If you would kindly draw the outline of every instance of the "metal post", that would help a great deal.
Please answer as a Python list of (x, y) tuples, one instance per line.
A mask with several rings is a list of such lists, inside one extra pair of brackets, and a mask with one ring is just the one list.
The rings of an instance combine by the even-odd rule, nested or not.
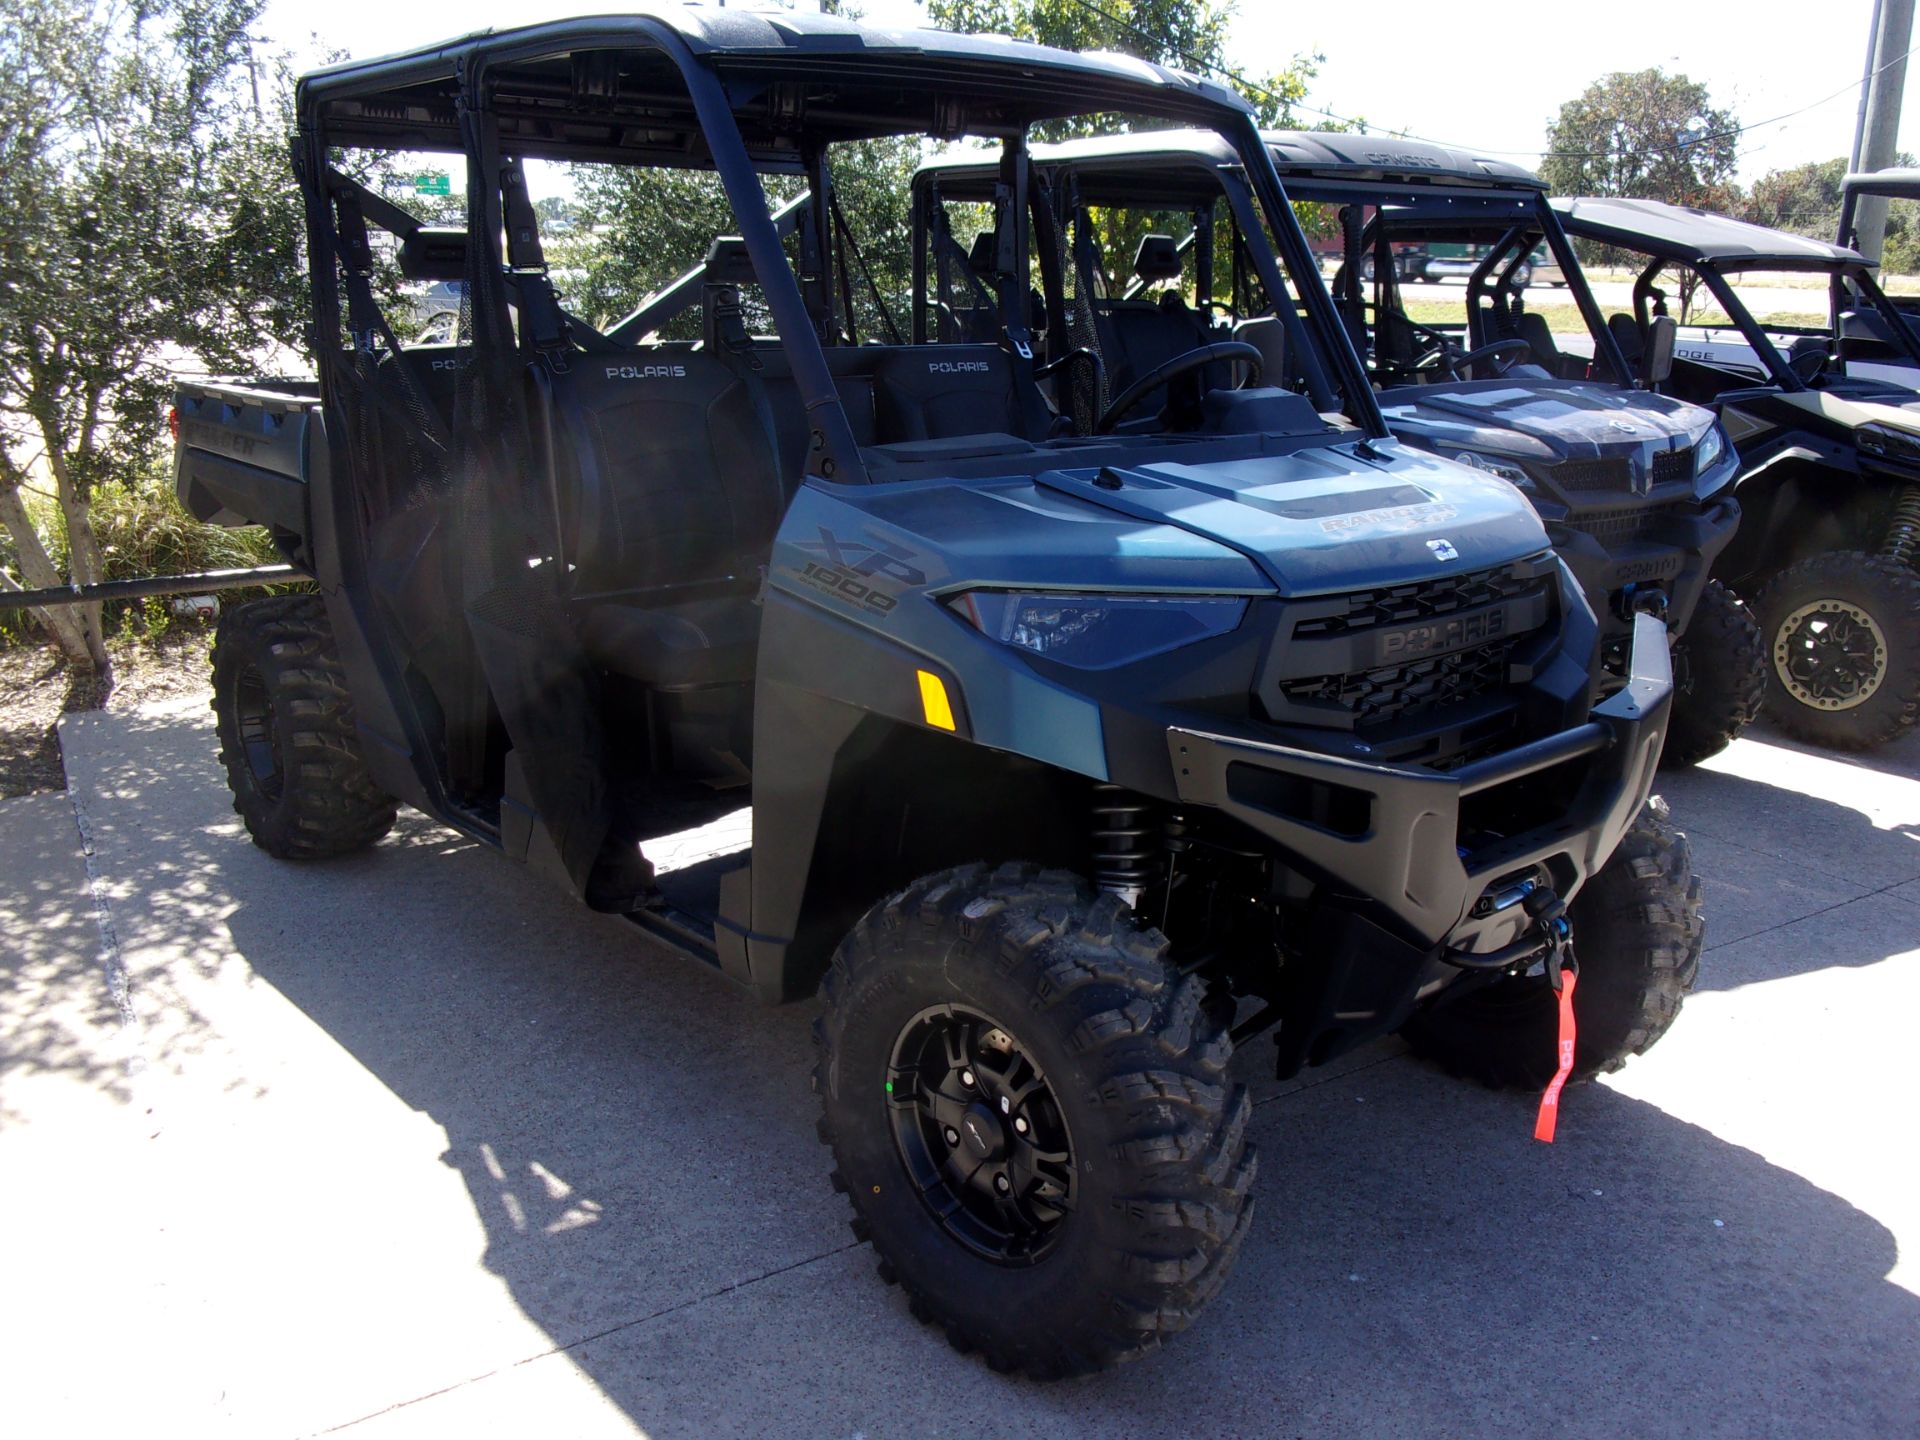
[[(1896, 159), (1903, 94), (1907, 70), (1906, 53), (1911, 45), (1915, 0), (1878, 0), (1864, 128), (1860, 137), (1858, 167), (1865, 172), (1890, 167)], [(1863, 195), (1859, 201), (1855, 227), (1859, 250), (1874, 262), (1880, 259), (1888, 206), (1886, 197)]]
[(1848, 162), (1849, 173), (1860, 170), (1861, 150), (1866, 124), (1871, 83), (1877, 64), (1877, 40), (1881, 18), (1882, 0), (1873, 0), (1869, 26), (1869, 36), (1858, 100), (1856, 127)]

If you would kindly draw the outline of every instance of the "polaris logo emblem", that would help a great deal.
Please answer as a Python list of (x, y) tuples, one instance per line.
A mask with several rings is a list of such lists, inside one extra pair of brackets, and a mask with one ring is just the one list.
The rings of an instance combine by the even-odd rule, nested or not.
[(1379, 659), (1388, 662), (1404, 658), (1440, 654), (1489, 643), (1505, 634), (1507, 617), (1504, 610), (1494, 609), (1484, 613), (1431, 624), (1412, 626), (1386, 633), (1380, 638)]
[(1426, 542), (1427, 547), (1437, 559), (1444, 562), (1457, 560), (1460, 556), (1457, 548), (1449, 541), (1445, 539), (1431, 539)]
[(1641, 427), (1626, 421), (1615, 419), (1608, 420), (1609, 427), (1617, 431), (1628, 434), (1639, 434)]
[(619, 379), (634, 380), (660, 378), (684, 378), (687, 372), (685, 365), (646, 365), (638, 366), (628, 365), (606, 366), (605, 377), (609, 379)]
[(985, 373), (990, 370), (990, 365), (984, 361), (935, 361), (928, 364), (928, 374), (939, 374)]

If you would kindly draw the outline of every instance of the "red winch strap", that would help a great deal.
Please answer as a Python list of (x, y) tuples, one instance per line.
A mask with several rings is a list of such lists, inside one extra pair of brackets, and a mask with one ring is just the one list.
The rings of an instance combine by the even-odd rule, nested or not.
[[(1550, 1144), (1554, 1140), (1560, 1095), (1574, 1065), (1576, 1033), (1573, 1003), (1578, 971), (1568, 967), (1562, 973), (1562, 983), (1558, 988), (1558, 1066), (1541, 1099), (1534, 1132), (1534, 1139)], [(1550, 964), (1559, 965), (1556, 957)]]

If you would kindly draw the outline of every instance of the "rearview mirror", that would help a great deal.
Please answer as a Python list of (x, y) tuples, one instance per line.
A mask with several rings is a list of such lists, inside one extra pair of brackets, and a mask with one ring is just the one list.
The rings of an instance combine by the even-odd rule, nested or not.
[(1653, 318), (1648, 325), (1643, 353), (1640, 362), (1640, 380), (1648, 390), (1657, 390), (1669, 378), (1672, 367), (1677, 325), (1672, 317), (1661, 315)]

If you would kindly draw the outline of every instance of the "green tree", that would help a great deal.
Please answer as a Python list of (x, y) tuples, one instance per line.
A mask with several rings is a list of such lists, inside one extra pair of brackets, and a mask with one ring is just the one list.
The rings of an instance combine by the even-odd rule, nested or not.
[(1541, 173), (1556, 192), (1569, 195), (1625, 196), (1725, 209), (1737, 195), (1732, 183), (1737, 161), (1737, 120), (1731, 111), (1713, 106), (1706, 85), (1653, 68), (1638, 72), (1615, 72), (1595, 81), (1580, 96), (1563, 104), (1549, 127)]
[(1753, 184), (1741, 207), (1741, 218), (1776, 229), (1831, 240), (1836, 232), (1847, 160), (1842, 157), (1822, 162), (1809, 162), (1785, 169), (1772, 171)]
[(1065, 49), (1118, 51), (1172, 67), (1205, 73), (1240, 90), (1253, 105), (1264, 128), (1291, 128), (1297, 123), (1295, 108), (1303, 101), (1323, 55), (1295, 55), (1283, 69), (1263, 75), (1243, 73), (1227, 62), (1227, 41), (1236, 5), (1208, 0), (927, 0), (927, 17), (936, 26), (960, 32), (1005, 34)]
[[(1847, 159), (1839, 157), (1826, 161), (1809, 163), (1770, 172), (1753, 184), (1740, 209), (1741, 217), (1751, 222), (1822, 240), (1833, 240), (1837, 233)], [(1882, 260), (1887, 273), (1911, 274), (1920, 260), (1920, 204), (1897, 199), (1890, 204)], [(1914, 164), (1913, 156), (1900, 154), (1894, 163), (1907, 168)]]
[[(105, 559), (90, 516), (95, 493), (149, 469), (165, 435), (160, 420), (174, 370), (184, 362), (230, 374), (257, 365), (263, 337), (299, 335), (304, 313), (297, 222), (283, 138), (249, 103), (247, 35), (261, 0), (0, 0), (0, 325), (0, 518), (11, 537), (26, 587), (60, 584), (50, 543), (29, 517), (22, 491), (51, 482), (64, 530), (71, 581), (84, 584), (102, 579)], [(44, 623), (75, 664), (107, 670), (99, 606), (43, 611)]]

